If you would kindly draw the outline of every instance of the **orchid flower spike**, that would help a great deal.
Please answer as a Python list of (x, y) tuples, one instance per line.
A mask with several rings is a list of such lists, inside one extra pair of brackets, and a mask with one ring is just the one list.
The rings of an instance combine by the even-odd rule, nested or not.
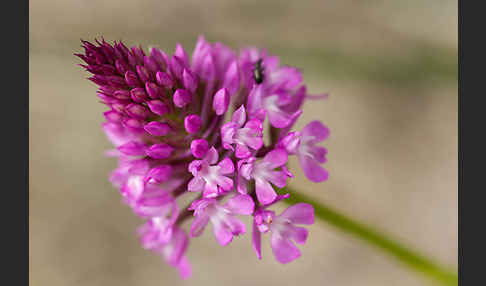
[[(154, 47), (146, 52), (139, 46), (128, 47), (121, 41), (110, 44), (103, 39), (92, 42), (82, 41), (83, 52), (76, 54), (85, 63), (80, 65), (92, 75), (88, 79), (98, 86), (97, 97), (108, 109), (103, 113), (105, 120), (101, 127), (114, 147), (105, 154), (118, 159), (118, 166), (108, 178), (120, 192), (122, 199), (144, 223), (138, 230), (142, 247), (161, 256), (186, 279), (192, 274), (186, 254), (190, 239), (199, 236), (211, 221), (215, 238), (220, 245), (228, 245), (234, 238), (247, 232), (243, 218), (253, 217), (253, 247), (261, 259), (261, 234), (270, 232), (272, 249), (278, 262), (288, 263), (301, 255), (294, 243), (303, 244), (309, 233), (297, 224), (312, 224), (314, 220), (312, 205), (297, 203), (279, 215), (267, 208), (289, 196), (278, 195), (277, 188), (284, 188), (293, 176), (288, 167), (289, 156), (296, 155), (307, 177), (315, 183), (328, 179), (328, 172), (320, 165), (325, 163), (327, 150), (317, 144), (328, 137), (329, 129), (318, 121), (312, 121), (300, 131), (291, 130), (303, 112), (302, 107), (306, 99), (317, 97), (308, 94), (299, 69), (281, 65), (278, 58), (260, 49), (248, 47), (237, 52), (221, 43), (210, 43), (200, 36), (191, 55), (178, 43), (172, 55)], [(194, 192), (201, 194), (186, 207), (181, 206), (180, 198)], [(182, 226), (183, 221), (193, 219), (188, 233)]]

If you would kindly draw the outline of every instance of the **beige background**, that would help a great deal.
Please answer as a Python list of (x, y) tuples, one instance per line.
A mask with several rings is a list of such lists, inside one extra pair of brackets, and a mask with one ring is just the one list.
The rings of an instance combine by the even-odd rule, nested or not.
[[(210, 41), (221, 41), (235, 48), (250, 44), (266, 47), (284, 63), (300, 67), (311, 92), (330, 91), (329, 100), (307, 103), (298, 127), (317, 117), (331, 127), (331, 137), (325, 144), (329, 151), (327, 166), (332, 174), (328, 182), (317, 184), (309, 183), (299, 170), (293, 186), (364, 222), (374, 225), (453, 269), (457, 267), (457, 1), (318, 1), (171, 1), (153, 0), (133, 1), (43, 0), (30, 3), (30, 281), (33, 286), (82, 285), (144, 285), (329, 285), (427, 285), (427, 281), (376, 250), (320, 222), (312, 226), (308, 242), (302, 249), (302, 258), (288, 265), (279, 265), (272, 256), (268, 240), (264, 240), (263, 260), (258, 262), (251, 248), (249, 235), (237, 239), (229, 246), (220, 248), (209, 230), (200, 238), (192, 240), (188, 254), (193, 266), (193, 278), (185, 282), (158, 257), (141, 248), (134, 233), (140, 222), (120, 200), (119, 192), (108, 183), (107, 175), (116, 165), (115, 159), (103, 157), (103, 151), (111, 146), (100, 129), (104, 106), (98, 103), (94, 84), (84, 79), (89, 75), (75, 65), (81, 62), (71, 54), (80, 51), (79, 38), (91, 40), (103, 34), (108, 41), (123, 39), (129, 44), (155, 45), (172, 52), (178, 40), (191, 52), (198, 34), (204, 34)], [(294, 159), (290, 166), (299, 169)]]

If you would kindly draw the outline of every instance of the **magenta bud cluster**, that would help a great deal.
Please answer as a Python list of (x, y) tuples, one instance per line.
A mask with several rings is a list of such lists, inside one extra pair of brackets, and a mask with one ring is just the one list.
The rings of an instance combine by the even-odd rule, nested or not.
[[(201, 235), (208, 224), (212, 224), (216, 241), (222, 245), (227, 245), (236, 237), (248, 232), (241, 217), (252, 217), (252, 246), (258, 258), (262, 259), (261, 246), (262, 236), (268, 233), (274, 257), (281, 263), (289, 263), (302, 255), (296, 244), (305, 244), (309, 231), (300, 225), (314, 224), (314, 211), (311, 205), (297, 202), (278, 215), (269, 208), (277, 202), (287, 199), (290, 195), (277, 192), (288, 184), (293, 176), (288, 166), (288, 157), (296, 155), (306, 177), (313, 182), (322, 182), (328, 178), (328, 171), (321, 166), (326, 162), (327, 149), (319, 144), (329, 136), (329, 129), (319, 121), (311, 121), (301, 130), (292, 130), (302, 111), (302, 106), (306, 99), (326, 97), (322, 95), (309, 95), (299, 70), (293, 67), (280, 65), (278, 57), (269, 54), (264, 50), (251, 47), (238, 52), (220, 43), (210, 43), (200, 36), (190, 57), (179, 43), (172, 56), (157, 48), (151, 48), (148, 53), (136, 46), (129, 48), (120, 41), (109, 44), (103, 39), (94, 42), (82, 41), (83, 53), (77, 54), (85, 63), (80, 65), (93, 75), (88, 78), (98, 86), (97, 96), (110, 109), (103, 113), (106, 120), (101, 126), (115, 148), (106, 153), (118, 158), (119, 165), (111, 174), (110, 181), (119, 189), (125, 203), (146, 222), (136, 231), (143, 247), (164, 257), (168, 264), (177, 268), (183, 278), (191, 276), (191, 268), (186, 253), (190, 239)], [(183, 195), (194, 198), (189, 205), (181, 205)], [(188, 229), (183, 227), (183, 222), (188, 220), (192, 222)], [(262, 73), (257, 80), (254, 73)], [(257, 62), (260, 70), (254, 70)]]

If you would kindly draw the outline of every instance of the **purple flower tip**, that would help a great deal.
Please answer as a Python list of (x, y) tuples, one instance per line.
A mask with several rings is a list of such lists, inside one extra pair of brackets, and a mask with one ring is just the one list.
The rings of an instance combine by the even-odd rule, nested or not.
[(117, 90), (113, 92), (113, 97), (114, 97), (121, 100), (126, 100), (130, 98), (131, 94), (126, 90)]
[(184, 68), (182, 78), (183, 80), (183, 84), (185, 88), (186, 89), (191, 93), (195, 92), (198, 84), (196, 76), (191, 72), (188, 70)]
[(147, 102), (147, 103), (151, 111), (156, 114), (162, 116), (168, 113), (169, 109), (165, 103), (159, 100), (154, 100)]
[(118, 147), (117, 149), (124, 154), (130, 156), (137, 156), (144, 155), (146, 147), (145, 145), (139, 142), (131, 141), (130, 141)]
[(133, 103), (128, 105), (127, 105), (125, 109), (128, 115), (134, 118), (139, 119), (144, 119), (149, 116), (149, 112), (144, 106), (137, 104)]
[(129, 93), (130, 98), (135, 102), (139, 103), (143, 103), (147, 101), (149, 99), (143, 88), (137, 87), (138, 88), (133, 88)]
[(152, 98), (155, 99), (159, 98), (161, 95), (160, 89), (159, 88), (155, 83), (151, 82), (146, 82), (145, 87), (146, 90), (148, 95)]
[(138, 78), (137, 73), (136, 75), (134, 71), (128, 70), (125, 74), (125, 80), (128, 85), (132, 87), (136, 87), (141, 86), (141, 83)]
[(148, 182), (153, 182), (157, 183), (164, 182), (168, 180), (171, 174), (171, 169), (172, 169), (170, 165), (160, 165), (158, 166), (153, 168), (149, 171), (145, 177), (145, 181)]
[(225, 88), (221, 88), (223, 89), (218, 90), (214, 96), (213, 103), (213, 108), (217, 115), (221, 115), (225, 113), (226, 113), (227, 110), (229, 105), (230, 97), (227, 89)]
[(203, 158), (209, 149), (209, 147), (208, 142), (204, 139), (196, 139), (191, 142), (191, 147), (190, 145), (192, 155), (199, 159)]
[(157, 82), (159, 85), (169, 89), (173, 87), (174, 86), (174, 82), (170, 75), (162, 71), (158, 71), (156, 74), (156, 78)]
[(155, 159), (164, 159), (169, 157), (174, 149), (174, 148), (164, 143), (159, 143), (153, 145), (149, 147), (146, 151), (147, 156), (149, 156)]
[(113, 110), (110, 110), (103, 113), (106, 120), (111, 122), (118, 123), (122, 121), (123, 120), (123, 116), (119, 113)]
[(194, 115), (189, 115), (185, 117), (184, 121), (184, 125), (187, 132), (191, 134), (198, 132), (202, 124), (201, 117), (198, 115), (192, 114)]
[(168, 124), (155, 121), (154, 121), (147, 123), (144, 127), (144, 129), (150, 134), (156, 136), (162, 136), (167, 135), (170, 131), (170, 127)]
[(138, 65), (136, 67), (137, 73), (142, 82), (144, 82), (144, 83), (151, 80), (151, 77), (149, 72), (145, 67)]
[(191, 95), (187, 90), (181, 89), (179, 89), (174, 93), (173, 98), (174, 105), (180, 108), (184, 107), (185, 106), (191, 102)]

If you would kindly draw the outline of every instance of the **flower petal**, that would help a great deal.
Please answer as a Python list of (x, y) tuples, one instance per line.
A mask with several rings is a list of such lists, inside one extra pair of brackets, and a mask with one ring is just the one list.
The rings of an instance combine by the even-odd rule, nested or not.
[(309, 225), (314, 223), (314, 210), (312, 205), (305, 203), (298, 203), (289, 207), (283, 212), (279, 215), (279, 218), (282, 218), (288, 220), (292, 223), (295, 224), (305, 224)]
[(191, 180), (188, 184), (188, 191), (193, 192), (198, 192), (203, 190), (205, 186), (205, 181), (203, 178), (197, 177), (195, 177), (191, 179)]
[(243, 126), (246, 120), (246, 113), (244, 105), (242, 105), (233, 113), (232, 118), (232, 122), (236, 123), (238, 126), (239, 127)]
[(192, 93), (194, 93), (197, 88), (198, 83), (197, 79), (193, 73), (185, 68), (183, 70), (182, 78), (183, 84), (185, 88), (186, 89)]
[(246, 123), (244, 128), (249, 130), (248, 136), (246, 136), (242, 139), (244, 140), (245, 144), (256, 150), (257, 150), (262, 147), (263, 143), (263, 134), (262, 136), (263, 125), (261, 121), (257, 119), (253, 119), (251, 120), (250, 120)]
[(255, 182), (255, 188), (257, 197), (259, 202), (264, 205), (268, 204), (274, 201), (277, 196), (277, 195), (273, 188), (268, 181), (260, 179), (256, 179)]
[(252, 198), (248, 195), (236, 195), (228, 200), (224, 206), (227, 209), (231, 212), (243, 215), (249, 215), (253, 213), (254, 209), (254, 203)]
[(299, 162), (304, 172), (308, 179), (314, 182), (321, 182), (328, 179), (329, 173), (328, 175), (328, 171), (321, 166), (318, 161), (317, 161), (313, 158), (307, 155), (300, 155), (299, 157), (298, 155)]
[(241, 235), (246, 233), (246, 227), (244, 223), (240, 220), (234, 216), (228, 215), (224, 222), (226, 225), (226, 226), (232, 234), (234, 236), (236, 236)]
[(233, 179), (230, 178), (225, 176), (220, 175), (220, 176), (215, 179), (215, 182), (220, 186), (222, 190), (227, 191), (228, 191), (232, 189), (234, 184)]
[(290, 236), (289, 237), (293, 239), (296, 243), (303, 244), (305, 243), (308, 236), (308, 230), (305, 228), (292, 225), (289, 225), (288, 228), (289, 234)]
[(170, 265), (175, 266), (179, 264), (181, 259), (187, 248), (188, 244), (188, 238), (185, 232), (180, 229), (176, 228), (175, 227), (170, 244), (170, 248), (169, 246), (168, 249), (169, 251), (164, 252), (164, 256), (166, 257), (167, 261)]
[(288, 176), (284, 171), (272, 171), (266, 178), (273, 184), (279, 188), (281, 188), (285, 187)]
[(218, 153), (214, 147), (211, 147), (207, 153), (206, 154), (204, 160), (208, 162), (211, 165), (213, 165), (217, 163), (219, 157)]
[(194, 217), (194, 219), (191, 226), (190, 232), (190, 236), (192, 237), (196, 237), (201, 235), (207, 225), (209, 221), (209, 216), (205, 214), (201, 214), (199, 215)]
[(247, 101), (248, 114), (251, 119), (255, 118), (259, 119), (263, 121), (265, 113), (261, 110), (264, 110), (262, 102), (263, 101), (264, 93), (262, 85), (254, 85), (249, 94)]
[(309, 136), (315, 137), (315, 142), (319, 142), (324, 140), (329, 136), (330, 132), (329, 128), (327, 127), (319, 121), (315, 120), (310, 122), (304, 127), (302, 131), (302, 135), (306, 137)]
[(219, 172), (221, 174), (232, 174), (234, 171), (234, 166), (233, 161), (229, 158), (228, 157), (219, 162), (218, 165), (220, 167)]
[(236, 145), (235, 156), (240, 159), (241, 159), (249, 157), (251, 154), (250, 150), (249, 149), (246, 145), (238, 144)]
[(278, 148), (271, 151), (265, 155), (262, 162), (270, 164), (269, 165), (269, 167), (273, 169), (279, 167), (283, 165), (287, 162), (288, 158), (288, 156), (286, 152), (283, 148)]
[(168, 180), (171, 174), (172, 167), (170, 165), (166, 165), (162, 164), (151, 169), (150, 170), (145, 176), (144, 181), (147, 182), (152, 181), (152, 180), (158, 183), (163, 182)]
[[(218, 196), (218, 187), (215, 183), (211, 182), (206, 182), (205, 187), (204, 185), (203, 197), (206, 198), (213, 198)], [(227, 177), (221, 176), (225, 178)], [(223, 181), (222, 183), (224, 183)]]
[(218, 223), (213, 223), (213, 229), (215, 237), (219, 244), (223, 246), (225, 246), (231, 242), (233, 238), (233, 234), (225, 226), (222, 222), (216, 222)]
[(212, 104), (213, 109), (217, 115), (223, 115), (227, 110), (229, 105), (230, 97), (230, 96), (226, 88), (222, 88), (215, 93), (213, 100), (213, 106)]
[(224, 85), (228, 90), (230, 96), (232, 96), (236, 94), (236, 93), (239, 89), (240, 84), (239, 71), (238, 63), (235, 59), (230, 65), (227, 70), (224, 77)]
[(243, 176), (239, 175), (237, 181), (237, 191), (241, 194), (246, 194), (248, 193), (247, 188), (247, 184), (248, 182)]
[(178, 43), (177, 42), (176, 47), (174, 54), (176, 56), (181, 60), (185, 67), (189, 65), (189, 62), (188, 57), (186, 52), (180, 43)]
[(180, 260), (178, 265), (176, 267), (181, 277), (185, 280), (192, 276), (192, 272), (191, 267), (189, 262), (186, 256), (182, 256)]
[(269, 120), (272, 126), (278, 128), (284, 128), (290, 125), (292, 121), (296, 116), (300, 115), (301, 111), (300, 110), (293, 113), (289, 113), (281, 109), (278, 105), (279, 98), (275, 95), (271, 95), (273, 96), (268, 97), (264, 100), (264, 104), (266, 108)]
[(323, 162), (324, 164), (327, 160), (326, 159), (327, 149), (323, 147), (319, 146), (314, 146), (310, 151), (316, 161), (322, 164)]
[(277, 261), (283, 264), (288, 263), (296, 259), (301, 256), (300, 250), (288, 239), (282, 237), (278, 234), (272, 232), (271, 241), (271, 245), (272, 251)]
[(261, 253), (261, 233), (258, 229), (256, 225), (255, 221), (253, 222), (252, 239), (252, 244), (253, 248), (256, 253), (258, 259), (260, 259), (262, 258)]

